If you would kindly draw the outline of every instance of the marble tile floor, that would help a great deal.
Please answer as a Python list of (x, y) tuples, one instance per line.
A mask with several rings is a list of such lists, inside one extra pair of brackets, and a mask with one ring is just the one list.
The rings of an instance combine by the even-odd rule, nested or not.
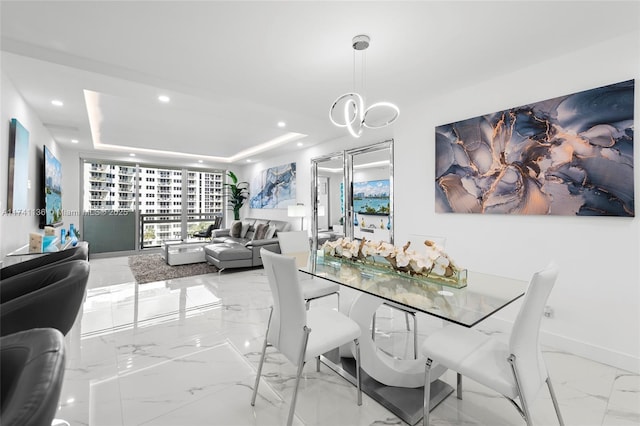
[[(271, 300), (268, 284), (261, 268), (226, 272), (139, 285), (126, 272), (126, 258), (93, 259), (87, 299), (73, 329), (67, 336), (67, 368), (57, 417), (75, 425), (280, 425), (286, 423), (296, 369), (274, 350), (268, 352), (256, 406), (249, 405)], [(640, 376), (548, 348), (545, 355), (566, 425), (640, 425)], [(364, 394), (362, 407), (356, 406), (356, 389), (324, 366), (318, 374), (313, 365), (307, 365), (300, 390), (294, 423), (298, 425), (401, 425), (405, 423)], [(452, 395), (432, 411), (432, 425), (525, 425), (508, 401), (489, 389), (464, 379), (463, 401)], [(412, 355), (411, 334), (406, 332), (403, 314), (387, 308), (378, 310), (376, 341), (380, 349), (401, 357)], [(535, 425), (556, 425), (557, 421), (547, 392), (543, 390), (533, 407)], [(435, 324), (431, 319), (421, 317), (419, 327), (422, 336)], [(443, 378), (454, 386), (456, 374), (447, 372)], [(335, 306), (335, 297), (313, 303)], [(482, 324), (484, 330), (491, 332), (491, 324)]]

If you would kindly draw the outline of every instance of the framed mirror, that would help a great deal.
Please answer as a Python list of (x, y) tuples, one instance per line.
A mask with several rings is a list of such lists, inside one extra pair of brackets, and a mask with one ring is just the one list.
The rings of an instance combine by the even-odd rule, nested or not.
[(379, 143), (311, 159), (312, 239), (313, 249), (320, 247), (325, 241), (345, 237), (358, 239), (365, 238), (369, 240), (393, 242), (393, 139)]
[(345, 235), (344, 224), (345, 207), (344, 178), (344, 155), (342, 151), (324, 156), (311, 159), (311, 177), (312, 223), (311, 227), (312, 233), (313, 249), (320, 247), (326, 240), (339, 238)]
[(349, 233), (352, 238), (379, 241), (393, 242), (393, 141), (390, 140), (372, 145), (347, 151), (346, 155), (347, 177), (349, 184), (347, 193), (349, 224), (351, 229)]

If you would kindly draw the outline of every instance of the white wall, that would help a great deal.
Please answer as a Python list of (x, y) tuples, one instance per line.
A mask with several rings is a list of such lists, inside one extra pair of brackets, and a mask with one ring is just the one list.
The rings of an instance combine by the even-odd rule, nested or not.
[[(640, 81), (640, 41), (636, 33), (501, 76), (416, 105), (401, 105), (402, 115), (389, 134), (382, 131), (366, 131), (366, 138), (355, 140), (347, 137), (301, 151), (293, 157), (283, 156), (247, 167), (240, 171), (247, 181), (259, 170), (291, 161), (297, 161), (298, 201), (306, 204), (310, 218), (310, 181), (309, 162), (312, 157), (384, 140), (391, 135), (395, 142), (395, 242), (401, 245), (414, 233), (446, 236), (448, 251), (458, 263), (470, 269), (527, 279), (553, 259), (560, 265), (561, 274), (549, 301), (555, 312), (555, 318), (543, 321), (543, 342), (554, 347), (628, 370), (640, 372), (640, 297), (639, 262), (640, 218), (442, 214), (434, 213), (434, 128), (439, 125), (504, 109), (634, 78)], [(263, 210), (244, 211), (244, 215), (286, 219), (286, 210)], [(635, 195), (639, 200), (640, 150), (635, 149)], [(496, 315), (507, 323), (512, 321), (519, 305), (515, 304)], [(640, 97), (636, 93), (635, 118), (637, 123), (640, 109)]]
[[(34, 232), (42, 232), (39, 228), (39, 219), (34, 211), (40, 208), (40, 181), (42, 173), (43, 149), (44, 144), (51, 149), (56, 157), (60, 158), (61, 151), (49, 132), (42, 124), (38, 116), (30, 109), (5, 73), (0, 71), (1, 78), (0, 141), (0, 193), (0, 261), (8, 253), (28, 243), (29, 233)], [(15, 117), (29, 132), (29, 166), (28, 177), (31, 187), (18, 189), (28, 191), (28, 203), (26, 215), (5, 215), (7, 206), (9, 133), (10, 120)], [(63, 163), (63, 176), (65, 172)]]
[[(555, 319), (544, 321), (545, 341), (578, 354), (640, 372), (640, 310), (639, 251), (640, 227), (638, 218), (527, 216), (446, 214), (434, 214), (434, 127), (443, 124), (491, 112), (634, 78), (640, 83), (640, 41), (636, 33), (529, 67), (441, 97), (426, 100), (423, 104), (403, 109), (402, 124), (396, 127), (396, 200), (396, 241), (400, 242), (414, 231), (414, 224), (423, 223), (424, 233), (447, 236), (447, 249), (457, 261), (468, 268), (526, 278), (553, 259), (560, 265), (561, 274), (548, 303), (555, 309)], [(635, 197), (639, 195), (640, 153), (635, 149)], [(635, 119), (637, 124), (640, 101), (636, 92)], [(411, 189), (412, 183), (425, 183), (419, 192)]]

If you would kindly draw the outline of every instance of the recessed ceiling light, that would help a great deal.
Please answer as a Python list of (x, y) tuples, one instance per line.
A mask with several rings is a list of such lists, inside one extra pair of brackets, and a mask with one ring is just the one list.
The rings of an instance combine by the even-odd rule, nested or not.
[(72, 143), (76, 144), (80, 142), (76, 139), (71, 139), (71, 143)]
[(170, 97), (165, 95), (160, 95), (159, 97), (158, 95), (158, 100), (163, 103), (167, 103), (170, 102)]
[(137, 155), (134, 153), (130, 153), (129, 156), (134, 157)]
[(64, 105), (64, 103), (62, 101), (54, 99), (54, 100), (51, 101), (51, 103), (52, 105), (60, 107)]
[(249, 163), (253, 161), (251, 159), (247, 159), (246, 162), (250, 162)]
[(283, 128), (287, 125), (286, 124), (284, 121), (279, 121), (277, 124), (278, 127)]
[(302, 142), (298, 142), (297, 145), (298, 147), (302, 147), (303, 145), (303, 143)]
[(203, 160), (198, 160), (198, 163), (203, 163)]

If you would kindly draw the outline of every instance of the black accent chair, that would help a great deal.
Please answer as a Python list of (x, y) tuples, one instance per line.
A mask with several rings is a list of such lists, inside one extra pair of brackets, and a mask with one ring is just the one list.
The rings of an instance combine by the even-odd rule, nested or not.
[(209, 225), (207, 229), (203, 231), (199, 231), (193, 234), (193, 237), (198, 238), (211, 238), (212, 236), (213, 230), (218, 229), (219, 229), (222, 221), (222, 217), (221, 216), (217, 216), (213, 224)]
[(74, 323), (85, 296), (85, 292), (89, 274), (89, 262), (84, 260), (72, 260), (53, 264), (15, 275), (11, 278), (0, 281), (0, 336), (6, 335), (33, 328), (56, 328), (65, 335), (69, 332)]
[(0, 270), (0, 279), (3, 280), (8, 279), (16, 275), (55, 263), (74, 260), (88, 260), (89, 256), (89, 247), (88, 243), (80, 243), (78, 246), (69, 248), (58, 252), (54, 252), (42, 255), (29, 260), (5, 267)]
[(0, 363), (1, 373), (0, 396), (1, 400), (0, 417), (0, 423), (4, 426), (34, 426), (51, 425), (58, 406), (65, 369), (65, 353), (64, 338), (61, 332), (52, 328), (41, 328), (28, 330), (8, 335), (0, 338)]

